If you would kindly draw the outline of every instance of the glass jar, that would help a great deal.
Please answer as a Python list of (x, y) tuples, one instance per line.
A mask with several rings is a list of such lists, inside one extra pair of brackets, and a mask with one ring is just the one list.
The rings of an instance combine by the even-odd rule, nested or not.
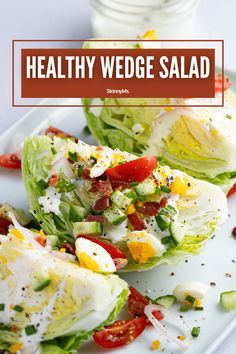
[(157, 31), (158, 39), (192, 39), (193, 37), (197, 6), (201, 0), (90, 0), (92, 8), (92, 18), (93, 32), (96, 37), (120, 39), (131, 38), (135, 38), (150, 29), (154, 29)]

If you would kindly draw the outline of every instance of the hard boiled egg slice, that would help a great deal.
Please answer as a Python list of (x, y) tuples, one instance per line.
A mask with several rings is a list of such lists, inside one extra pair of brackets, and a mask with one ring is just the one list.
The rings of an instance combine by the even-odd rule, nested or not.
[(131, 254), (133, 259), (140, 263), (146, 263), (150, 258), (155, 257), (160, 257), (163, 253), (165, 249), (161, 243), (156, 237), (144, 230), (140, 231), (134, 231), (128, 234), (127, 241), (127, 245)]
[(113, 260), (108, 252), (104, 248), (97, 244), (89, 240), (82, 238), (78, 238), (75, 243), (76, 249), (76, 256), (78, 257), (80, 266), (91, 270), (100, 273), (112, 273), (116, 271), (116, 268)]
[(202, 300), (211, 287), (207, 285), (199, 282), (191, 281), (190, 282), (186, 282), (179, 285), (173, 290), (173, 294), (181, 302), (185, 300), (188, 295), (192, 296), (193, 298)]

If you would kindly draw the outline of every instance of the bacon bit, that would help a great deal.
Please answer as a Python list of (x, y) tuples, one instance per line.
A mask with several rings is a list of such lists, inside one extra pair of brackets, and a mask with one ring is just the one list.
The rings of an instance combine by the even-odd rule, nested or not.
[(113, 191), (112, 188), (111, 184), (109, 180), (104, 181), (99, 179), (92, 182), (92, 188), (89, 190), (92, 192), (97, 192), (102, 193), (105, 197), (109, 197)]
[(151, 349), (154, 350), (158, 350), (159, 349), (161, 344), (159, 340), (156, 340), (152, 342), (151, 345)]
[(128, 215), (128, 219), (131, 225), (133, 226), (134, 230), (141, 230), (145, 229), (145, 226), (144, 221), (140, 216), (138, 212), (137, 211), (132, 214)]
[(63, 131), (55, 127), (51, 126), (49, 126), (45, 132), (45, 136), (46, 135), (52, 138), (55, 136), (57, 136), (63, 139), (64, 138), (73, 138), (77, 144), (78, 140), (78, 139), (70, 134)]
[(10, 328), (11, 332), (16, 333), (18, 329), (16, 325), (13, 324), (13, 326), (12, 324)]
[(140, 212), (146, 216), (155, 216), (158, 212), (160, 208), (160, 204), (156, 202), (145, 202), (139, 209)]
[(90, 169), (86, 168), (84, 170), (83, 168), (82, 176), (81, 174), (82, 179), (89, 180), (91, 180), (90, 173)]
[(49, 179), (48, 183), (50, 187), (51, 186), (56, 187), (58, 185), (60, 178), (60, 176), (55, 174), (53, 174)]
[(47, 242), (47, 238), (45, 236), (37, 235), (39, 236), (35, 236), (34, 239), (36, 241), (43, 247), (45, 247), (45, 246)]
[(168, 198), (167, 197), (163, 197), (160, 202), (160, 208), (165, 208), (168, 202)]
[(100, 198), (96, 201), (96, 202), (93, 208), (93, 210), (98, 211), (103, 211), (109, 208), (110, 204), (110, 201), (108, 197), (104, 196)]
[(105, 222), (105, 217), (102, 215), (88, 215), (85, 221), (91, 222), (89, 221), (95, 221), (103, 223)]
[(9, 226), (12, 225), (12, 221), (8, 219), (4, 218), (0, 216), (0, 234), (5, 235), (9, 234), (8, 233)]
[(97, 146), (96, 149), (96, 151), (102, 151), (103, 150), (103, 146)]
[(63, 243), (63, 248), (65, 248), (68, 253), (75, 255), (75, 246), (73, 246), (66, 242)]
[(116, 189), (122, 190), (126, 188), (129, 188), (130, 186), (130, 182), (122, 181), (111, 181), (112, 187), (114, 189), (118, 188)]
[(235, 226), (232, 231), (232, 235), (236, 237), (236, 226)]

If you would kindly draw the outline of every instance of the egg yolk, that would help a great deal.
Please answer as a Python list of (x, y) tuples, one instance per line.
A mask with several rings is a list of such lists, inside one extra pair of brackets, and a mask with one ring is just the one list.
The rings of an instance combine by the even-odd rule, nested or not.
[(170, 187), (171, 188), (171, 192), (177, 194), (185, 194), (185, 193), (187, 189), (187, 186), (178, 175), (174, 180)]
[(25, 238), (20, 231), (15, 228), (11, 230), (10, 233), (20, 240), (23, 241), (25, 240)]
[(128, 245), (129, 250), (132, 256), (132, 258), (140, 263), (144, 263), (148, 261), (148, 259), (153, 257), (155, 256), (155, 252), (151, 245), (147, 244), (149, 243), (137, 242), (129, 242)]
[(96, 261), (91, 257), (87, 254), (83, 252), (81, 252), (79, 256), (79, 260), (80, 266), (94, 271), (99, 271), (99, 267)]

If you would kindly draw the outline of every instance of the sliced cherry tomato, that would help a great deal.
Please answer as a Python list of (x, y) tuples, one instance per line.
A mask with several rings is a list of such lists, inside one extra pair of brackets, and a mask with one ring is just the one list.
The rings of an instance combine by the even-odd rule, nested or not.
[(222, 75), (218, 74), (217, 76), (216, 74), (215, 81), (215, 92), (217, 93), (221, 93), (222, 91), (222, 87), (224, 92), (225, 91), (230, 88), (232, 84), (229, 80), (229, 78), (224, 76), (224, 83), (223, 80)]
[(236, 194), (236, 184), (234, 184), (234, 185), (227, 194), (227, 198), (230, 198), (235, 192)]
[(157, 158), (153, 156), (149, 156), (151, 157), (142, 157), (122, 164), (112, 168), (108, 168), (106, 171), (107, 176), (109, 177), (111, 181), (115, 181), (136, 182), (134, 181), (141, 182), (143, 181), (150, 176), (156, 166), (157, 162)]
[(14, 154), (10, 154), (0, 155), (0, 167), (14, 169), (20, 169), (21, 167), (21, 161), (17, 155), (13, 153)]
[(59, 137), (63, 139), (64, 138), (72, 138), (76, 141), (74, 142), (78, 142), (78, 139), (70, 134), (63, 131), (55, 127), (51, 126), (49, 126), (45, 132), (45, 136), (46, 135), (50, 137), (58, 136)]
[(12, 225), (12, 222), (9, 220), (5, 218), (0, 216), (0, 234), (5, 235), (9, 234), (8, 233), (9, 226)]
[(144, 229), (145, 229), (145, 225), (144, 221), (140, 216), (138, 213), (138, 212), (135, 211), (133, 214), (128, 215), (128, 219), (131, 225), (133, 226), (134, 230), (140, 230), (140, 231)]
[(105, 348), (113, 348), (120, 347), (129, 343), (139, 336), (144, 330), (146, 325), (146, 319), (143, 315), (143, 317), (139, 317), (128, 320), (121, 321), (117, 321), (111, 325), (104, 328), (104, 330), (97, 331), (93, 336), (95, 343)]
[(112, 259), (123, 258), (125, 259), (126, 257), (123, 252), (114, 246), (101, 240), (94, 237), (92, 237), (85, 235), (80, 235), (77, 237), (84, 238), (93, 242), (99, 245), (105, 249), (110, 255)]
[(136, 316), (145, 316), (144, 312), (144, 308), (149, 304), (149, 302), (139, 291), (132, 287), (130, 287), (129, 290), (130, 290), (130, 294), (128, 300), (127, 310), (129, 313), (130, 314)]

